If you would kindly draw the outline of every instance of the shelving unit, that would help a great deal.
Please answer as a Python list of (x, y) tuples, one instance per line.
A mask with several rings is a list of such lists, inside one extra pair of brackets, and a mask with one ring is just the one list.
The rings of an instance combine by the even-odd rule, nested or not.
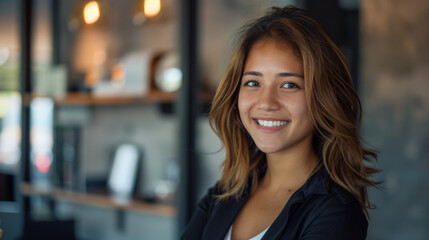
[[(116, 105), (138, 103), (146, 102), (151, 103), (170, 103), (174, 102), (177, 98), (177, 93), (168, 93), (157, 91), (153, 91), (146, 94), (139, 96), (128, 96), (124, 95), (112, 96), (99, 96), (88, 93), (69, 93), (63, 96), (57, 97), (53, 97), (55, 105), (62, 106), (89, 106)], [(39, 97), (46, 97), (45, 95), (31, 94), (27, 94), (24, 98), (24, 105), (28, 106), (34, 98)]]
[(44, 197), (51, 198), (57, 201), (64, 201), (84, 205), (91, 205), (91, 206), (107, 208), (113, 210), (118, 210), (138, 212), (140, 213), (156, 215), (168, 217), (175, 217), (177, 213), (176, 208), (170, 205), (151, 203), (147, 203), (143, 201), (139, 200), (132, 200), (127, 203), (120, 203), (114, 200), (111, 196), (98, 194), (90, 194), (64, 190), (60, 189), (46, 190), (42, 190), (38, 189), (31, 185), (23, 182), (20, 186), (21, 193), (27, 196), (39, 196)]
[[(196, 204), (196, 187), (195, 182), (197, 169), (195, 147), (195, 123), (201, 108), (199, 104), (201, 98), (208, 102), (212, 96), (208, 94), (199, 95), (198, 60), (197, 46), (196, 41), (197, 5), (198, 1), (188, 0), (182, 3), (181, 13), (180, 38), (181, 62), (184, 66), (182, 70), (184, 82), (180, 93), (165, 93), (158, 91), (152, 91), (142, 96), (99, 96), (89, 93), (68, 93), (60, 97), (53, 97), (35, 94), (33, 92), (32, 59), (32, 34), (34, 30), (33, 11), (36, 4), (34, 0), (22, 0), (21, 29), (21, 48), (22, 52), (20, 74), (20, 91), (22, 98), (22, 146), (21, 172), (19, 182), (15, 187), (20, 190), (19, 196), (22, 210), (22, 228), (24, 232), (34, 222), (31, 215), (32, 211), (31, 197), (41, 197), (49, 200), (50, 207), (55, 214), (55, 202), (66, 202), (79, 205), (84, 205), (118, 212), (117, 221), (121, 223), (125, 212), (135, 212), (166, 217), (168, 221), (176, 221), (180, 233), (189, 218)], [(81, 192), (65, 190), (57, 187), (49, 191), (45, 191), (37, 188), (31, 184), (30, 137), (30, 104), (36, 97), (49, 97), (53, 99), (55, 107), (69, 107), (125, 106), (129, 104), (151, 103), (156, 104), (177, 103), (180, 130), (179, 151), (177, 155), (180, 163), (182, 173), (178, 191), (180, 191), (174, 206), (155, 203), (148, 203), (141, 200), (133, 200), (126, 204), (122, 204), (115, 201), (110, 196), (99, 194), (90, 194)], [(52, 65), (61, 64), (60, 38), (61, 32), (59, 22), (59, 1), (50, 0), (53, 45), (52, 60)], [(59, 152), (57, 146), (54, 146), (54, 157)], [(169, 230), (161, 229), (165, 232)], [(59, 143), (54, 140), (55, 144)]]

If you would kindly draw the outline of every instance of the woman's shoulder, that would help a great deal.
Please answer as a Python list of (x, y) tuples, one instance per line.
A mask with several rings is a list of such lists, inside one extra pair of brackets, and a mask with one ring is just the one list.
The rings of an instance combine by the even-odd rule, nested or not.
[(366, 220), (366, 215), (358, 200), (348, 191), (332, 180), (324, 169), (322, 168), (311, 180), (308, 185), (304, 187), (302, 196), (304, 197), (303, 204), (301, 208), (310, 221), (315, 220), (314, 219), (324, 215), (336, 215), (338, 219), (345, 217), (353, 217), (365, 224)]
[(356, 198), (349, 192), (336, 183), (332, 183), (327, 194), (323, 195), (319, 195), (312, 200), (313, 212), (313, 219), (318, 218), (333, 217), (339, 221), (345, 224), (348, 222), (351, 224), (357, 224), (362, 226), (366, 228), (368, 224), (366, 215), (363, 209)]
[(220, 186), (219, 182), (216, 182), (213, 186), (209, 187), (205, 194), (201, 199), (199, 203), (199, 208), (203, 208), (205, 211), (209, 211), (219, 200), (218, 196), (220, 196), (223, 192), (222, 188)]
[(330, 185), (329, 183), (328, 191), (324, 194), (319, 195), (314, 198), (313, 201), (318, 202), (318, 204), (322, 204), (323, 208), (321, 210), (329, 208), (354, 208), (362, 210), (361, 212), (363, 213), (363, 210), (360, 205), (358, 200), (348, 191), (343, 188), (339, 185), (334, 182), (331, 181)]
[(330, 207), (341, 206), (356, 207), (360, 208), (360, 205), (358, 201), (350, 192), (346, 190), (337, 183), (333, 181), (324, 167), (322, 167), (309, 182), (307, 186), (304, 186), (304, 195), (307, 197), (311, 196), (312, 201), (320, 202), (326, 205), (325, 207), (332, 206)]
[(215, 184), (208, 188), (207, 193), (208, 195), (215, 196), (219, 195), (223, 193), (223, 191), (220, 185), (220, 183), (218, 180)]
[[(368, 221), (364, 211), (353, 195), (337, 184), (332, 184), (326, 194), (320, 195), (316, 195), (310, 198), (305, 206), (303, 212), (302, 217), (304, 225), (304, 235), (310, 239), (365, 239), (368, 225)], [(323, 238), (320, 236), (326, 236)]]
[(210, 203), (214, 203), (217, 202), (218, 196), (220, 196), (223, 192), (221, 187), (220, 186), (219, 182), (216, 182), (215, 184), (211, 186), (206, 190), (205, 194), (202, 199), (202, 201), (210, 201)]

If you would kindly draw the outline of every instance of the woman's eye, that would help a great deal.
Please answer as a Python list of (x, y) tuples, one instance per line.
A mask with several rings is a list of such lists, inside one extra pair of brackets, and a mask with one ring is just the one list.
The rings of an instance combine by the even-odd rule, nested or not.
[(244, 86), (255, 87), (259, 86), (259, 83), (255, 81), (251, 80), (250, 81), (246, 81), (244, 84)]
[(282, 86), (282, 88), (290, 89), (293, 88), (299, 88), (299, 86), (294, 83), (290, 82), (286, 82), (288, 83), (284, 83)]

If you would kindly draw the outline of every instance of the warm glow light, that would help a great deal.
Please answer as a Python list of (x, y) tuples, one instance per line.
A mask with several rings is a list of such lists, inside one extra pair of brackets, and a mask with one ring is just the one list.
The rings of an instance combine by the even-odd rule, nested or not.
[(158, 15), (161, 9), (161, 0), (145, 0), (144, 3), (144, 12), (145, 16), (151, 18), (149, 17), (154, 17)]
[(100, 17), (100, 10), (99, 5), (97, 1), (91, 1), (85, 5), (83, 12), (85, 24), (92, 24), (96, 22)]

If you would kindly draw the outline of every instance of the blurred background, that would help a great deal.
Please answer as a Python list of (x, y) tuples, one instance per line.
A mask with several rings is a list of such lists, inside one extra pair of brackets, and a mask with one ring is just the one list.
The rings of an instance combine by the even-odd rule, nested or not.
[(152, 239), (178, 239), (198, 201), (219, 178), (224, 154), (221, 144), (209, 126), (207, 115), (211, 99), (232, 53), (235, 31), (246, 22), (262, 15), (268, 7), (293, 4), (308, 10), (316, 17), (348, 58), (356, 88), (363, 104), (363, 121), (361, 133), (366, 145), (379, 151), (379, 160), (371, 164), (382, 170), (374, 179), (383, 181), (381, 189), (370, 189), (370, 199), (377, 208), (370, 211), (369, 240), (429, 239), (429, 36), (429, 2), (422, 0), (220, 0), (216, 1), (202, 0), (0, 0), (0, 239), (77, 239), (81, 240)]

